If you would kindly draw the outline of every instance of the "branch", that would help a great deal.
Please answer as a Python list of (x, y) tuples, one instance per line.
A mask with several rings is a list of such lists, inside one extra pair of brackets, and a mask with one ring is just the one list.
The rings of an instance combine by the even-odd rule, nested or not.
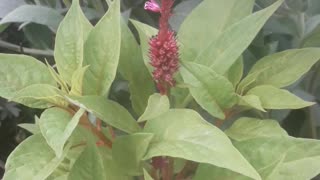
[(53, 56), (53, 51), (51, 50), (46, 50), (34, 49), (22, 47), (5, 41), (1, 40), (0, 41), (0, 47), (4, 48), (21, 53), (24, 53), (32, 55), (36, 55), (49, 56)]

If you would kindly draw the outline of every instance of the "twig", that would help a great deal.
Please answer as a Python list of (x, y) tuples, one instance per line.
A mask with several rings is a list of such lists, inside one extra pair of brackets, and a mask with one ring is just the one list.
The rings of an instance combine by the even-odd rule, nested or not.
[(4, 48), (21, 53), (24, 53), (32, 55), (36, 55), (49, 56), (53, 56), (53, 51), (51, 50), (44, 50), (28, 48), (22, 47), (5, 41), (1, 40), (0, 41), (0, 47)]

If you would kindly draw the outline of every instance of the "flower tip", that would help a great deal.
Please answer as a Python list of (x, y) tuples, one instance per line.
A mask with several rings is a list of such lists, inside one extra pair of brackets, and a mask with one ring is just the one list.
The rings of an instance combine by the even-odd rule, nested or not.
[(146, 2), (144, 8), (146, 10), (148, 10), (154, 12), (160, 12), (160, 7), (158, 3), (154, 0), (150, 0)]

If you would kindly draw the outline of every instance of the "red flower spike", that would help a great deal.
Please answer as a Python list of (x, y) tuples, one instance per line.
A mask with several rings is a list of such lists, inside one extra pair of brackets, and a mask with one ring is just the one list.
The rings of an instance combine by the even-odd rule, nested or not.
[(151, 1), (147, 1), (145, 4), (144, 9), (147, 10), (154, 12), (160, 12), (160, 7), (158, 3), (154, 0), (149, 0)]
[[(149, 52), (149, 56), (151, 60), (150, 64), (154, 67), (153, 78), (157, 84), (158, 89), (162, 95), (167, 95), (170, 88), (175, 86), (175, 81), (173, 77), (178, 70), (179, 66), (179, 58), (178, 47), (174, 32), (169, 28), (169, 18), (171, 17), (172, 13), (171, 13), (174, 0), (162, 0), (161, 3), (160, 13), (161, 15), (159, 21), (159, 30), (158, 34), (150, 39), (149, 43), (150, 47)], [(146, 5), (152, 3), (158, 5), (154, 0), (149, 0), (151, 1), (146, 2)], [(145, 8), (149, 10), (149, 8)]]

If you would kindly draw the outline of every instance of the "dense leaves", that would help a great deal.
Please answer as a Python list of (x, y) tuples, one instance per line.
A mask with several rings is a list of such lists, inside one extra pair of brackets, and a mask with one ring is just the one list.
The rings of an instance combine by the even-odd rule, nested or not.
[(154, 138), (147, 153), (143, 159), (148, 159), (157, 156), (168, 156), (182, 158), (198, 162), (210, 164), (228, 169), (245, 175), (254, 179), (260, 179), (259, 176), (251, 166), (232, 145), (231, 142), (222, 131), (206, 122), (201, 116), (194, 111), (190, 110), (184, 110), (174, 109), (169, 111), (165, 114), (157, 118), (148, 121), (143, 132), (154, 133)]
[[(306, 108), (315, 104), (317, 97), (310, 96), (306, 91), (292, 91), (293, 85), (313, 68), (320, 58), (320, 49), (311, 46), (317, 46), (317, 21), (312, 19), (306, 24), (301, 24), (287, 34), (299, 36), (293, 39), (297, 45), (310, 48), (288, 50), (276, 53), (276, 44), (270, 43), (267, 49), (264, 43), (274, 37), (268, 37), (262, 28), (268, 20), (267, 26), (278, 21), (271, 16), (284, 8), (293, 9), (299, 13), (294, 15), (300, 22), (304, 21), (301, 15), (306, 12), (306, 4), (301, 1), (220, 0), (178, 1), (170, 23), (177, 31), (176, 38), (179, 45), (179, 68), (174, 77), (176, 81), (175, 87), (168, 86), (166, 93), (158, 94), (155, 86), (153, 70), (150, 65), (149, 46), (150, 38), (157, 34), (158, 30), (146, 23), (131, 19), (135, 9), (126, 9), (125, 1), (116, 0), (103, 2), (97, 1), (88, 2), (89, 8), (80, 7), (87, 4), (76, 0), (70, 4), (65, 0), (66, 7), (70, 7), (62, 21), (61, 12), (48, 7), (65, 7), (59, 2), (36, 1), (49, 6), (28, 5), (22, 6), (5, 16), (0, 23), (0, 32), (6, 28), (9, 22), (36, 23), (29, 26), (22, 25), (29, 41), (41, 42), (42, 35), (56, 32), (54, 56), (55, 65), (46, 65), (31, 57), (23, 55), (0, 54), (0, 96), (32, 108), (45, 109), (34, 124), (24, 123), (19, 126), (33, 134), (18, 146), (7, 159), (4, 180), (26, 179), (71, 180), (131, 180), (139, 178), (147, 180), (156, 179), (188, 179), (201, 180), (224, 179), (285, 179), (311, 179), (320, 173), (320, 141), (291, 137), (271, 116), (270, 109), (282, 110)], [(39, 27), (46, 32), (36, 38), (33, 30)], [(164, 38), (159, 46), (168, 49), (172, 48)], [(36, 47), (50, 48), (50, 40)], [(249, 109), (249, 115), (262, 117), (260, 119), (243, 116)], [(85, 16), (98, 17), (102, 18), (91, 22)], [(156, 1), (148, 1), (149, 5), (157, 7)], [(91, 7), (99, 11), (98, 15), (93, 15)], [(249, 66), (248, 59), (258, 60)], [(108, 7), (107, 13), (102, 15), (103, 7)], [(272, 31), (286, 33), (285, 28)], [(35, 11), (25, 16), (20, 16), (27, 11)], [(171, 55), (158, 52), (164, 58)], [(149, 20), (158, 19), (154, 13)], [(312, 84), (305, 85), (316, 91)], [(162, 26), (167, 22), (161, 22), (160, 27), (160, 36)], [(164, 65), (162, 71), (170, 67)], [(252, 14), (254, 5), (258, 6)], [(263, 51), (257, 51), (263, 45)], [(318, 78), (311, 78), (311, 82)]]

